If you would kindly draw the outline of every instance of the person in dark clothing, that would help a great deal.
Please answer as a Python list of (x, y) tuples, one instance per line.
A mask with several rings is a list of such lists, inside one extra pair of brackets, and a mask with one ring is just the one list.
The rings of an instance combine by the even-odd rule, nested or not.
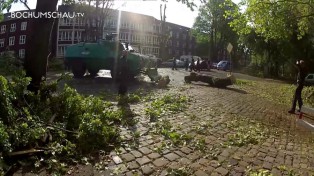
[(211, 66), (210, 68), (211, 63), (209, 59), (207, 61), (207, 68), (209, 72), (211, 68)]
[(128, 70), (127, 55), (127, 51), (124, 51), (122, 56), (119, 61), (119, 76), (118, 76), (120, 80), (120, 83), (118, 93), (120, 95), (125, 95), (127, 92), (127, 86), (126, 84), (128, 76), (127, 73), (128, 75)]
[(185, 60), (185, 70), (188, 71), (189, 62), (187, 57)]
[(192, 70), (195, 70), (195, 62), (193, 57), (191, 63), (190, 68), (190, 72), (192, 72)]
[(304, 85), (305, 79), (307, 75), (307, 71), (305, 67), (305, 64), (303, 60), (298, 60), (296, 64), (298, 69), (297, 83), (297, 87), (294, 95), (291, 109), (287, 112), (291, 113), (295, 113), (295, 111), (297, 103), (298, 101), (299, 109), (299, 112), (303, 104), (302, 97), (302, 92)]
[(200, 71), (200, 59), (198, 57), (197, 61), (196, 68), (199, 73)]
[(177, 70), (176, 65), (176, 59), (177, 58), (173, 57), (173, 65), (172, 70), (175, 70), (173, 69)]

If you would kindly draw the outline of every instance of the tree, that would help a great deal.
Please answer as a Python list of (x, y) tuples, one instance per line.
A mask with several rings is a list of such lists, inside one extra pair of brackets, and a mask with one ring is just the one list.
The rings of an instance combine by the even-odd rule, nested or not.
[(213, 61), (218, 59), (223, 59), (226, 52), (226, 45), (230, 42), (234, 45), (236, 50), (237, 38), (237, 34), (231, 29), (229, 25), (231, 18), (226, 18), (225, 13), (226, 10), (232, 10), (232, 6), (225, 5), (225, 0), (210, 0), (205, 4), (201, 6), (199, 10), (199, 14), (193, 26), (193, 33), (196, 37), (199, 43), (203, 43), (208, 42), (209, 46), (208, 52), (209, 50), (209, 58)]
[(313, 29), (314, 11), (314, 1), (278, 0), (243, 0), (240, 4), (239, 9), (246, 9), (242, 12), (239, 10), (235, 13), (233, 13), (234, 21), (230, 23), (237, 31), (243, 33), (249, 33), (252, 27), (256, 33), (268, 39), (290, 39), (294, 34), (300, 39)]
[[(261, 64), (267, 65), (268, 71), (272, 76), (278, 76), (280, 68), (284, 71), (288, 67), (284, 65), (292, 66), (296, 58), (301, 58), (310, 61), (313, 56), (312, 49), (313, 51), (313, 37), (312, 33), (313, 29), (314, 8), (314, 2), (310, 1), (302, 1), (288, 0), (284, 1), (280, 0), (275, 1), (269, 0), (243, 0), (235, 11), (227, 11), (225, 15), (232, 17), (233, 19), (229, 24), (240, 36), (242, 44), (251, 50), (254, 55), (259, 55), (261, 60)], [(229, 4), (232, 2), (229, 0)]]
[[(32, 78), (31, 85), (30, 83), (29, 89), (33, 91), (38, 91), (41, 81), (46, 78), (47, 66), (48, 59), (51, 54), (50, 50), (51, 40), (51, 34), (54, 22), (54, 19), (44, 18), (35, 18), (31, 24), (32, 28), (32, 33), (30, 38), (29, 36), (29, 43), (26, 54), (25, 59), (25, 65), (26, 75)], [(56, 7), (59, 0), (37, 0), (37, 4), (35, 13), (41, 12), (45, 13), (46, 12), (52, 12), (56, 11)], [(103, 22), (97, 22), (97, 27), (94, 36), (98, 38), (100, 37), (99, 31), (103, 31), (101, 30)], [(109, 0), (97, 0), (97, 5), (102, 4), (102, 7), (108, 7), (110, 3)], [(101, 11), (102, 16), (106, 12)], [(70, 0), (68, 3), (75, 2)], [(103, 18), (100, 19), (104, 20)], [(88, 22), (91, 23), (91, 21)]]
[(159, 38), (160, 50), (160, 56), (163, 60), (165, 58), (166, 50), (166, 44), (167, 46), (169, 36), (167, 35), (166, 30), (167, 30), (166, 27), (166, 4), (164, 4), (164, 10), (162, 7), (162, 3), (160, 6), (160, 34)]
[[(25, 57), (25, 65), (26, 75), (32, 78), (31, 85), (30, 83), (29, 89), (33, 91), (38, 91), (41, 81), (46, 77), (47, 67), (47, 60), (51, 53), (49, 51), (49, 47), (51, 32), (54, 23), (54, 19), (50, 18), (34, 18), (30, 24), (32, 29), (30, 37), (27, 39), (29, 40)], [(42, 13), (48, 12), (52, 12), (56, 11), (56, 7), (59, 0), (37, 0), (37, 3), (35, 13), (43, 12)]]

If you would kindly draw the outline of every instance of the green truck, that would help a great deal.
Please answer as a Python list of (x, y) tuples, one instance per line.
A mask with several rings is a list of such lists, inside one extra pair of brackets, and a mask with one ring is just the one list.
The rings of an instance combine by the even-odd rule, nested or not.
[(87, 70), (91, 76), (96, 76), (99, 70), (110, 70), (112, 78), (116, 76), (120, 66), (119, 62), (123, 52), (127, 52), (127, 56), (128, 74), (131, 78), (141, 73), (148, 74), (149, 78), (153, 74), (157, 74), (157, 59), (156, 57), (144, 55), (137, 52), (127, 43), (122, 43), (118, 41), (114, 41), (109, 39), (107, 40), (102, 40), (96, 43), (86, 43), (84, 42), (72, 45), (67, 47), (65, 53), (65, 61), (71, 68), (75, 78), (79, 78), (83, 77)]

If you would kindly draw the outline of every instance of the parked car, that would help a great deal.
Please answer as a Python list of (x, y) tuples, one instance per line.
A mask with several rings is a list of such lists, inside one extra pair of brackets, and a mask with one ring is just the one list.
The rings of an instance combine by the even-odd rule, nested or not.
[(305, 79), (305, 85), (314, 85), (314, 73), (310, 73), (310, 75), (309, 73)]
[[(162, 62), (161, 66), (166, 67), (171, 67), (169, 68), (173, 67), (173, 59), (169, 59), (169, 60)], [(177, 68), (182, 67), (184, 67), (185, 62), (183, 61), (179, 61), (181, 60), (176, 59), (176, 66)]]
[(214, 69), (218, 68), (217, 67), (217, 64), (219, 64), (215, 62), (211, 64), (211, 68)]
[(230, 62), (228, 61), (220, 61), (217, 65), (217, 70), (222, 70), (227, 71), (225, 70), (230, 70)]
[[(208, 68), (207, 61), (205, 60), (201, 60), (200, 63), (200, 70), (208, 70)], [(194, 62), (195, 68), (196, 70), (196, 67), (197, 61)], [(189, 68), (191, 68), (191, 62), (189, 65)]]
[(201, 59), (200, 60), (202, 59), (198, 56), (187, 55), (183, 55), (181, 56), (180, 57), (180, 61), (184, 61), (185, 63), (186, 59), (187, 59), (189, 63), (191, 63), (193, 58), (195, 62), (197, 59)]

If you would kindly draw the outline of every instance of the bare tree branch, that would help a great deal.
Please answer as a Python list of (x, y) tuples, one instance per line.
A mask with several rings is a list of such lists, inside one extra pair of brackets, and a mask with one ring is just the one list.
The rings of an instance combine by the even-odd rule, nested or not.
[(24, 6), (30, 11), (31, 11), (31, 10), (28, 5), (27, 2), (27, 0), (20, 0), (21, 4), (22, 2)]

